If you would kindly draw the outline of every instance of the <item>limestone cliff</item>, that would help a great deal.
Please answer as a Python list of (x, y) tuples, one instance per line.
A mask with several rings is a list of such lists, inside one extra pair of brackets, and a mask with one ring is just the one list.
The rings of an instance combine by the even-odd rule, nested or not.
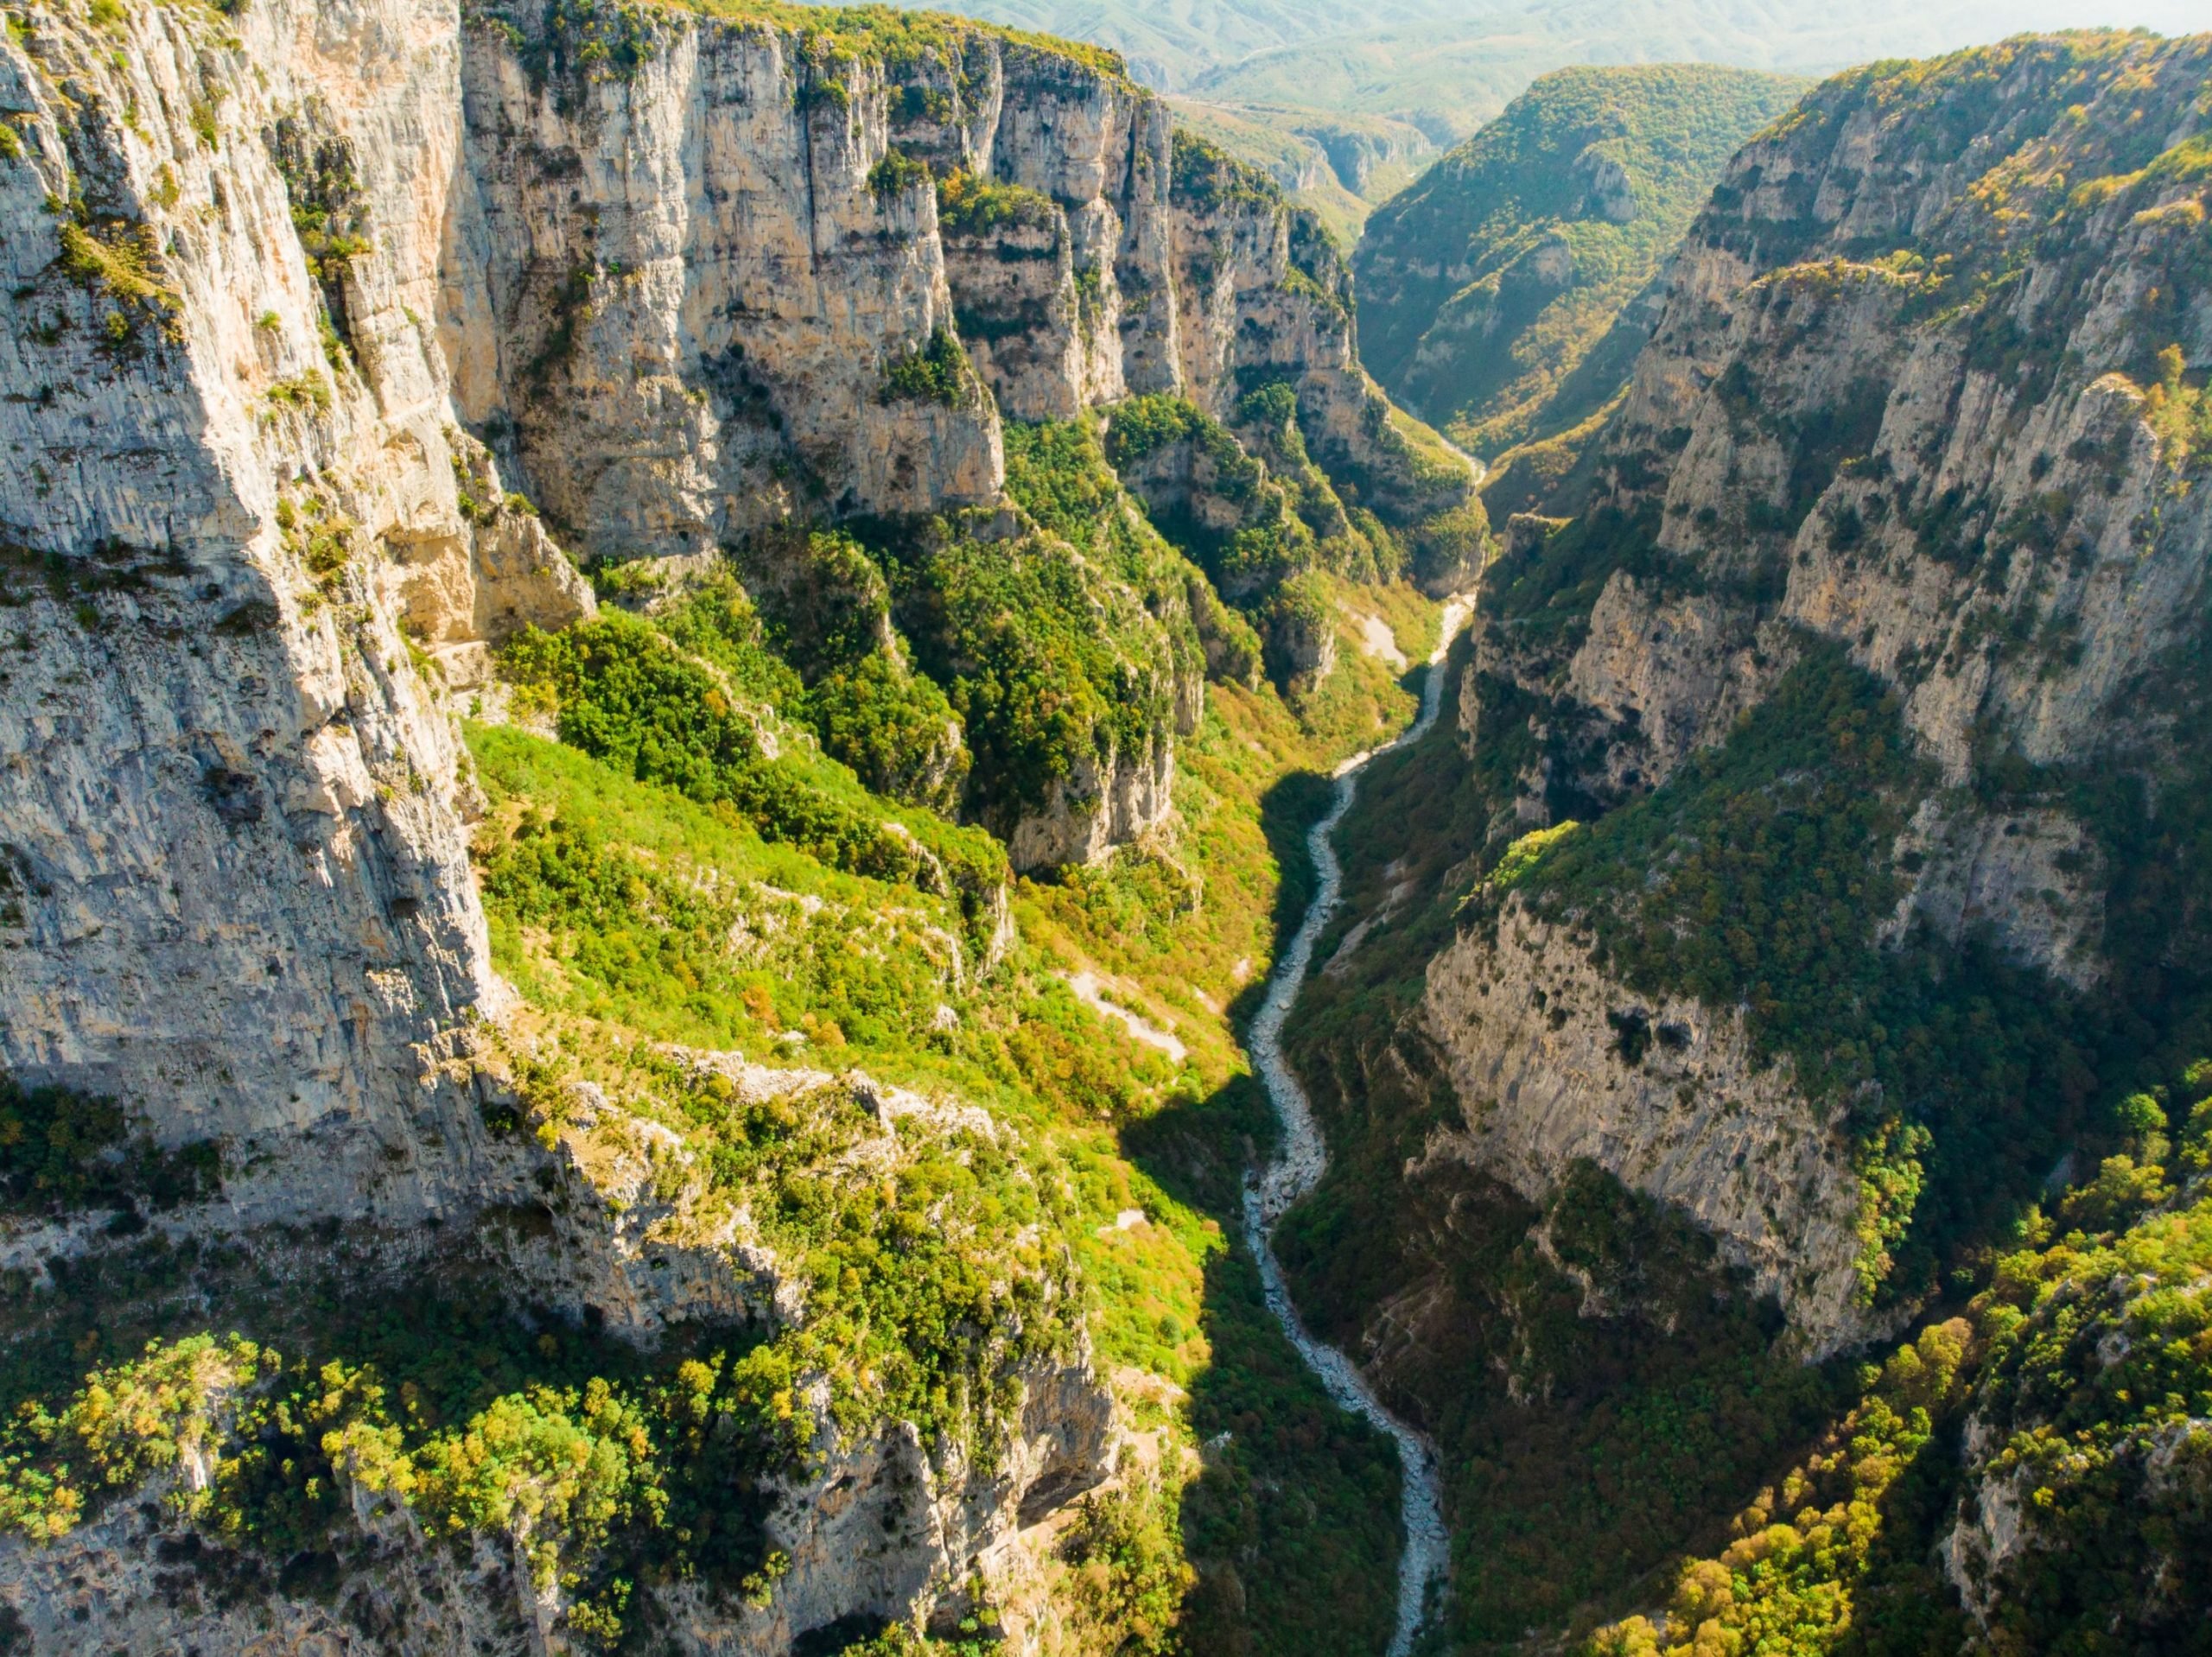
[[(1028, 395), (997, 344), (983, 371), (1020, 411), (1070, 413), (1138, 387), (1221, 402), (1252, 371), (1291, 376), (1327, 441), (1375, 473), (1377, 501), (1450, 502), (1452, 483), (1420, 484), (1357, 364), (1341, 293), (1278, 198), (1174, 196), (1165, 108), (1099, 62), (955, 29), (900, 56), (834, 48), (768, 24), (653, 12), (596, 21), (559, 7), (472, 17), (397, 1), (341, 9), (259, 5), (227, 21), (150, 5), (98, 25), (35, 10), (0, 52), (12, 138), (0, 175), (11, 277), (2, 429), (17, 459), (0, 484), (27, 656), (12, 671), (10, 854), (29, 892), (4, 1037), (15, 1068), (140, 1092), (153, 1087), (152, 1036), (180, 1133), (365, 1133), (392, 1075), (419, 1072), (414, 1049), (496, 997), (461, 853), (469, 795), (449, 733), (401, 632), (464, 689), (485, 677), (486, 649), (524, 624), (556, 628), (594, 606), (554, 536), (580, 556), (706, 551), (793, 511), (907, 513), (998, 499), (1004, 473), (996, 412), (970, 383), (919, 396), (886, 389), (888, 371), (950, 329), (958, 309), (932, 191), (882, 173), (894, 152), (1006, 182), (1041, 213), (991, 238), (991, 262), (1010, 268), (1046, 244), (1089, 318)], [(1163, 809), (1170, 730), (1098, 784), (1078, 848), (1141, 830)], [(246, 1061), (230, 1038), (249, 1028), (284, 1032)], [(1171, 697), (1186, 729), (1195, 684)]]
[[(805, 1324), (741, 1249), (696, 1249), (656, 1276), (571, 1152), (512, 1133), (516, 1079), (486, 1057), (514, 999), (493, 972), (467, 841), (481, 803), (450, 715), (488, 695), (493, 651), (524, 628), (559, 629), (597, 608), (569, 555), (697, 554), (790, 515), (912, 514), (1000, 502), (1005, 472), (997, 412), (970, 369), (914, 395), (899, 374), (955, 336), (934, 193), (879, 187), (894, 97), (876, 60), (811, 60), (796, 32), (671, 15), (638, 18), (612, 69), (558, 7), (515, 21), (394, 0), (336, 8), (267, 1), (230, 13), (159, 5), (14, 12), (0, 49), (0, 252), (10, 275), (0, 343), (0, 528), (13, 650), (0, 683), (8, 972), (0, 992), (0, 1055), (11, 1082), (117, 1098), (160, 1146), (219, 1146), (221, 1196), (164, 1219), (161, 1244), (264, 1255), (308, 1225), (355, 1239), (367, 1275), (400, 1286), (446, 1244), (491, 1248), (502, 1215), (567, 1179), (578, 1205), (549, 1232), (524, 1227), (507, 1286), (648, 1340), (683, 1315)], [(1103, 1398), (1074, 1350), (976, 1377), (1027, 1400), (952, 1451), (894, 1421), (825, 1430), (817, 1479), (794, 1485), (768, 1526), (789, 1565), (747, 1620), (704, 1599), (682, 1613), (693, 1640), (767, 1650), (841, 1616), (916, 1615), (995, 1541), (1104, 1470)], [(282, 1629), (311, 1643), (338, 1626), (321, 1603), (273, 1588), (247, 1610), (214, 1612), (162, 1574), (191, 1539), (122, 1509), (53, 1553), (10, 1546), (8, 1604), (36, 1642), (156, 1643), (188, 1623), (210, 1650)], [(504, 1543), (452, 1571), (396, 1511), (363, 1514), (359, 1603), (432, 1649), (557, 1645), (561, 1604), (515, 1593)], [(1165, 124), (1116, 75), (976, 31), (922, 74), (959, 73), (960, 127), (976, 166), (1027, 167), (1079, 207), (1084, 163), (1052, 145), (1054, 83), (1077, 110), (1110, 96), (1166, 149)], [(1030, 832), (1042, 861), (1088, 855), (1164, 813), (1174, 728), (1195, 720), (1196, 671), (1161, 686), (1159, 739), (1079, 777)], [(8, 1226), (10, 1267), (107, 1268), (111, 1211)], [(1116, 345), (1179, 384), (1172, 303), (1101, 345), (1071, 408), (1118, 394)], [(1081, 248), (1168, 238), (1076, 212)]]
[[(1921, 1457), (1865, 1452), (1804, 1361), (1855, 1351), (1980, 1288), (2025, 1307), (2041, 1271), (1991, 1257), (2047, 1237), (2053, 1275), (2079, 1242), (2165, 1195), (2145, 1145), (2187, 1116), (2206, 1011), (2208, 595), (2212, 276), (2204, 235), (2209, 40), (2088, 34), (1840, 75), (1736, 156), (1670, 259), (1624, 396), (1506, 531), (1428, 741), (1375, 764), (1337, 835), (1345, 898), (1285, 1042), (1331, 1143), (1330, 1175), (1285, 1221), (1277, 1246), (1308, 1324), (1358, 1356), (1382, 1397), (1435, 1434), (1456, 1546), (1452, 1635), (1473, 1651), (1621, 1615), (1679, 1580), (1668, 1621), (1592, 1650), (1688, 1652), (1820, 1615), (1935, 1649), (2047, 1650), (2056, 1582), (2097, 1581), (2097, 1626), (2177, 1614), (2164, 1528), (2106, 1550), (2120, 1513), (2193, 1514), (2202, 1503), (2191, 1387), (2120, 1374), (2144, 1313), (2082, 1357), (2114, 1406), (1986, 1397), (1952, 1552), (1963, 1609), (1930, 1563), (1930, 1531), (1955, 1528), (1949, 1494), (1915, 1495), (1928, 1527), (1872, 1491), (1813, 1498), (1781, 1449), (1836, 1435), (1807, 1466), (1878, 1481), (1945, 1459), (1942, 1418)], [(2101, 1260), (2042, 1328), (2072, 1330), (2072, 1305), (2129, 1298), (2135, 1276)], [(1888, 1533), (1842, 1566), (1815, 1552), (1878, 1507)], [(2107, 1444), (2100, 1422), (2159, 1415), (2079, 1463), (2048, 1446)], [(2054, 1490), (2072, 1529), (2040, 1516)]]
[[(415, 1215), (461, 1200), (480, 1178), (466, 1102), (435, 1070), (448, 1032), (500, 1003), (465, 856), (468, 790), (454, 735), (398, 629), (409, 616), (431, 646), (497, 638), (520, 619), (557, 626), (592, 601), (532, 519), (462, 509), (459, 477), (497, 478), (457, 431), (435, 332), (444, 187), (461, 144), (454, 40), (405, 8), (260, 8), (231, 35), (190, 12), (145, 6), (109, 29), (44, 13), (0, 48), (14, 141), (0, 171), (10, 314), (0, 350), (9, 464), (0, 484), (22, 655), (10, 674), (0, 815), (22, 893), (0, 1038), (10, 1070), (148, 1101), (164, 1139), (223, 1138), (239, 1147), (232, 1199), (245, 1217), (382, 1207)], [(372, 244), (345, 267), (352, 345), (322, 337), (327, 314), (270, 134), (289, 109), (341, 109)], [(429, 1135), (444, 1138), (440, 1156), (410, 1158)]]
[[(1567, 519), (1516, 519), (1510, 553), (1491, 570), (1459, 702), (1468, 751), (1522, 754), (1490, 831), (1510, 834), (1638, 801), (1725, 740), (1824, 640), (1891, 695), (1923, 773), (1898, 782), (1880, 922), (1859, 948), (1983, 947), (2068, 992), (2091, 994), (2119, 970), (2105, 928), (2119, 849), (2077, 779), (2101, 771), (2158, 777), (2187, 748), (2212, 528), (2190, 438), (2163, 410), (2187, 401), (2211, 345), (2198, 197), (2206, 43), (2084, 37), (2027, 43), (1917, 73), (1910, 97), (1877, 69), (1839, 78), (1736, 157), (1675, 258), (1654, 332)], [(1723, 1138), (1696, 1170), (1649, 1160), (1648, 1108), (1624, 1133), (1598, 1101), (1656, 1083), (1616, 1042), (1567, 1107), (1575, 1144), (1631, 1184), (1700, 1212), (1738, 1180), (1772, 1182), (1766, 1199), (1708, 1221), (1743, 1256), (1795, 1262), (1774, 1284), (1816, 1347), (1847, 1337), (1852, 1227), (1835, 1222), (1848, 1150), (1821, 1105), (1750, 1162)], [(1486, 925), (1468, 929), (1430, 970), (1424, 1018), (1451, 1051), (1471, 1119), (1492, 1108), (1491, 1083), (1525, 1043), (1565, 1040), (1558, 1016), (1499, 1007), (1482, 994), (1521, 949)], [(1710, 1095), (1716, 1123), (1789, 1095), (1789, 1070), (1752, 1071)], [(1527, 1140), (1487, 1160), (1530, 1191), (1548, 1178)], [(1649, 1004), (1650, 987), (1615, 981), (1592, 1000), (1592, 1014)], [(1575, 944), (1543, 944), (1538, 977), (1580, 974)], [(1954, 156), (1934, 136), (1944, 122), (1971, 123), (1972, 142)], [(1807, 1181), (1795, 1160), (1823, 1142), (1827, 1173)], [(1689, 847), (1653, 847), (1652, 881)], [(1569, 1019), (1602, 1051), (1605, 1026), (1579, 1012)], [(2048, 112), (2069, 99), (2085, 112), (2052, 130)]]

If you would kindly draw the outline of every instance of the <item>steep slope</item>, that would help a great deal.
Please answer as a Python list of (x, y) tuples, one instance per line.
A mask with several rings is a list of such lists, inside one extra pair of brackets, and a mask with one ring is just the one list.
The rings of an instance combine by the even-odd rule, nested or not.
[(2095, 1181), (2029, 1227), (1961, 1316), (1931, 1324), (1869, 1370), (1865, 1395), (1809, 1457), (1734, 1520), (1734, 1539), (1717, 1559), (1685, 1561), (1658, 1624), (1642, 1616), (1597, 1633), (1588, 1649), (1624, 1654), (1693, 1652), (1695, 1642), (1787, 1629), (1799, 1649), (2060, 1651), (2124, 1638), (2143, 1648), (2186, 1649), (2206, 1609), (2202, 1576), (2190, 1566), (2207, 1546), (2206, 1244), (2212, 1232), (2202, 1184), (2212, 1112), (2199, 1100), (2212, 1071), (2196, 1064), (2164, 1097), (2135, 1095), (2132, 1147), (2107, 1159)]
[(1345, 833), (1352, 902), (1294, 1030), (1294, 1054), (1343, 1154), (1287, 1244), (1309, 1315), (1335, 1338), (1363, 1340), (1386, 1389), (1445, 1438), (1461, 1533), (1460, 1628), (1477, 1644), (1590, 1614), (1738, 1509), (1827, 1409), (1841, 1355), (1975, 1286), (1989, 1241), (2127, 1132), (2126, 1095), (2174, 1077), (2203, 1043), (2203, 658), (2212, 533), (2202, 487), (2212, 284), (2202, 227), (2212, 40), (2087, 34), (1839, 76), (1737, 156), (1685, 238), (1630, 385), (1560, 517), (1514, 518), (1461, 664), (1456, 738), (1379, 771)]
[(1726, 162), (1745, 140), (1795, 102), (1802, 84), (1782, 77), (1690, 66), (1564, 70), (1539, 79), (1497, 117), (1374, 216), (1355, 256), (1367, 362), (1395, 394), (1445, 424), (1458, 442), (1486, 457), (1580, 423), (1620, 389), (1650, 327), (1645, 292)]
[[(1033, 1645), (1056, 1616), (1104, 1630), (1190, 1586), (1173, 1506), (1200, 1484), (1185, 1394), (1205, 1340), (1132, 1336), (1133, 1305), (1169, 1305), (1192, 1332), (1224, 1265), (1218, 1223), (1147, 1182), (1115, 1145), (1116, 1124), (1234, 1080), (1222, 1052), (1185, 1071), (1086, 1005), (1014, 926), (1014, 865), (1057, 870), (1168, 828), (1179, 742), (1230, 746), (1206, 675), (1288, 767), (1370, 740), (1406, 700), (1378, 660), (1304, 674), (1300, 716), (1257, 679), (1262, 640), (1118, 485), (1090, 411), (1135, 390), (1229, 417), (1259, 396), (1313, 488), (1360, 503), (1362, 567), (1291, 556), (1249, 594), (1259, 617), (1299, 577), (1298, 641), (1363, 636), (1380, 562), (1455, 581), (1484, 549), (1467, 472), (1389, 406), (1357, 365), (1341, 261), (1266, 182), (1179, 157), (1163, 109), (1106, 56), (925, 16), (638, 8), (118, 4), (16, 7), (0, 41), (0, 247), (12, 273), (0, 335), (0, 541), (14, 642), (0, 701), (16, 760), (0, 783), (0, 1209), (9, 1429), (0, 1469), (0, 1644), (243, 1650), (372, 1638), (406, 1650), (575, 1650), (664, 1639), (759, 1652), (1004, 1611)], [(1359, 1541), (1273, 1606), (1212, 1613), (1238, 1637), (1388, 1574), (1387, 1454), (1338, 1420), (1250, 1314), (1236, 1336), (1287, 1437), (1217, 1462), (1212, 1483), (1297, 1473)], [(1134, 1197), (1161, 1216), (1133, 1265), (1109, 1251)], [(1264, 893), (1279, 866), (1251, 822), (1232, 867)], [(1102, 1350), (1153, 1412), (1139, 1432), (1093, 1361)], [(1222, 1526), (1262, 1526), (1232, 1485)]]

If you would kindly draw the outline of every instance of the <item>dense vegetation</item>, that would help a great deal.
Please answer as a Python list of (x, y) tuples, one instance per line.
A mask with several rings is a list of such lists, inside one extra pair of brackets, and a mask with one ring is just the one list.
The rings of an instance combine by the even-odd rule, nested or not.
[(2031, 1214), (1962, 1314), (1929, 1325), (1859, 1378), (1863, 1397), (1811, 1453), (1737, 1517), (1726, 1550), (1682, 1564), (1666, 1605), (1667, 1634), (1638, 1616), (1592, 1636), (1591, 1653), (1636, 1657), (1731, 1650), (1865, 1656), (1958, 1652), (1972, 1629), (1950, 1595), (1937, 1554), (1955, 1517), (1997, 1522), (1993, 1502), (2016, 1503), (2025, 1542), (1990, 1570), (1971, 1548), (1961, 1560), (1991, 1613), (1985, 1648), (2004, 1654), (2196, 1649), (2209, 1603), (2197, 1561), (2212, 1541), (2204, 1416), (2212, 1410), (2211, 1200), (2204, 1194), (2212, 1066), (2195, 1064), (2174, 1084), (2131, 1100), (2132, 1148), (2107, 1159), (2096, 1178), (2062, 1199), (2050, 1216)]
[[(895, 80), (904, 80), (927, 60), (963, 75), (966, 47), (985, 29), (1013, 45), (1037, 48), (1083, 64), (1116, 82), (1127, 84), (1127, 69), (1118, 54), (1067, 38), (1046, 38), (1014, 28), (982, 29), (943, 13), (875, 4), (812, 6), (772, 0), (678, 0), (677, 10), (699, 13), (728, 24), (772, 28), (797, 35), (803, 100), (813, 106), (843, 111), (853, 72), (861, 62), (880, 65)], [(649, 0), (553, 0), (540, 11), (526, 15), (498, 0), (483, 0), (467, 11), (468, 23), (503, 33), (531, 76), (573, 103), (591, 81), (632, 79), (663, 47), (667, 21)]]
[[(1242, 614), (1263, 644), (1266, 671), (1278, 686), (1298, 693), (1326, 657), (1334, 629), (1330, 576), (1372, 584), (1409, 574), (1430, 587), (1478, 563), (1488, 530), (1478, 505), (1450, 507), (1395, 530), (1362, 501), (1360, 468), (1341, 466), (1332, 479), (1310, 451), (1298, 395), (1289, 383), (1270, 378), (1242, 396), (1221, 421), (1185, 399), (1158, 394), (1129, 398), (1113, 409), (1104, 452), (1125, 483), (1147, 500), (1162, 534), (1205, 574), (1211, 590)], [(1241, 627), (1209, 621), (1204, 628), (1209, 664), (1218, 677), (1243, 677), (1247, 652)], [(1410, 436), (1404, 441), (1408, 472), (1418, 475), (1427, 460)], [(1448, 468), (1454, 482), (1465, 476), (1455, 462)]]
[(1875, 947), (1875, 927), (1905, 889), (1889, 854), (1910, 811), (1932, 781), (1914, 759), (1893, 698), (1830, 644), (1815, 647), (1718, 749), (1694, 754), (1656, 793), (1577, 832), (1549, 831), (1535, 854), (1506, 860), (1471, 913), (1492, 917), (1506, 892), (1522, 892), (1537, 915), (1588, 930), (1595, 955), (1612, 975), (1647, 994), (1688, 994), (1711, 1006), (1741, 1007), (1759, 1057), (1789, 1057), (1800, 1087), (1847, 1121), (1861, 1173), (1860, 1275), (1867, 1296), (1923, 1298), (1957, 1247), (1988, 1235), (2034, 1189), (2081, 1127), (2096, 1082), (2096, 1027), (2049, 985), (1969, 949), (1963, 955), (1911, 939), (1897, 949)]
[[(1305, 708), (1307, 735), (1270, 690), (1218, 689), (1182, 753), (1180, 862), (1135, 852), (1054, 885), (1021, 887), (1023, 949), (988, 977), (963, 977), (926, 893), (819, 868), (798, 848), (765, 841), (726, 815), (519, 733), (482, 729), (472, 737), (493, 807), (484, 840), (485, 886), (501, 963), (538, 1006), (663, 1039), (747, 1051), (834, 1051), (880, 1077), (988, 1104), (1042, 1159), (1037, 1189), (1071, 1193), (1064, 1226), (1094, 1303), (1092, 1329), (1104, 1362), (1127, 1366), (1139, 1418), (1218, 1443), (1194, 1482), (1184, 1473), (1088, 1512), (1065, 1552), (1080, 1614), (1134, 1649), (1336, 1651), (1340, 1629), (1387, 1628), (1395, 1470), (1388, 1444), (1330, 1406), (1273, 1326), (1250, 1265), (1228, 1246), (1248, 1145), (1269, 1132), (1264, 1102), (1242, 1070), (1222, 1010), (1264, 974), (1278, 865), (1322, 790), (1262, 802), (1281, 771), (1372, 739), (1406, 700), (1367, 657), (1355, 657)], [(1101, 562), (1165, 553), (1147, 530), (1116, 549), (1131, 514), (1079, 427), (1011, 430), (1012, 484), (1039, 524), (1068, 530)], [(1047, 969), (1053, 962), (1086, 962), (1145, 990), (1139, 1006), (1190, 1044), (1185, 1068), (1098, 1023)], [(1370, 596), (1419, 627), (1410, 594)], [(1105, 1222), (1135, 1207), (1147, 1221), (1132, 1229)], [(1287, 1482), (1303, 1494), (1287, 1508), (1267, 1493)], [(893, 565), (894, 592), (924, 577)]]
[(1566, 69), (1541, 78), (1494, 120), (1374, 214), (1357, 251), (1363, 357), (1382, 383), (1484, 457), (1572, 428), (1607, 401), (1624, 381), (1649, 323), (1632, 306), (1681, 236), (1720, 170), (1742, 142), (1794, 103), (1803, 84), (1789, 78), (1714, 67), (1672, 66)]
[(219, 1182), (220, 1149), (206, 1140), (168, 1150), (156, 1146), (143, 1133), (134, 1133), (125, 1111), (118, 1102), (54, 1087), (23, 1087), (11, 1077), (0, 1077), (0, 1209), (34, 1214), (102, 1207), (115, 1208), (128, 1224), (138, 1223), (138, 1203), (162, 1209), (211, 1194)]

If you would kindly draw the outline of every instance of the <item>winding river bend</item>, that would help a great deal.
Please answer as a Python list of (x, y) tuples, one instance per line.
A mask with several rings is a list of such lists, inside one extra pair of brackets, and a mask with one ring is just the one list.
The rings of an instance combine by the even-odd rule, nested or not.
[(1304, 1090), (1282, 1058), (1281, 1032), (1309, 970), (1317, 938), (1341, 898), (1342, 872), (1331, 837), (1354, 801), (1359, 774), (1376, 757), (1419, 740), (1433, 726), (1441, 702), (1444, 655), (1470, 612), (1471, 600), (1455, 597), (1445, 607), (1440, 638), (1425, 672), (1419, 716), (1393, 743), (1346, 760), (1337, 771), (1334, 798), (1328, 812), (1309, 832), (1308, 842), (1319, 881), (1313, 899), (1276, 967), (1249, 1036), (1249, 1050), (1284, 1130), (1281, 1155), (1248, 1183), (1244, 1195), (1244, 1229), (1248, 1245), (1258, 1263), (1268, 1306), (1333, 1400), (1391, 1436), (1402, 1465), (1402, 1511), (1405, 1543), (1400, 1563), (1398, 1606), (1389, 1657), (1408, 1657), (1424, 1618), (1432, 1586), (1441, 1583), (1448, 1559), (1448, 1538), (1441, 1511), (1440, 1482), (1433, 1449), (1420, 1433), (1387, 1410), (1348, 1356), (1307, 1331), (1293, 1302), (1271, 1244), (1275, 1226), (1287, 1209), (1316, 1185), (1326, 1168), (1327, 1152)]

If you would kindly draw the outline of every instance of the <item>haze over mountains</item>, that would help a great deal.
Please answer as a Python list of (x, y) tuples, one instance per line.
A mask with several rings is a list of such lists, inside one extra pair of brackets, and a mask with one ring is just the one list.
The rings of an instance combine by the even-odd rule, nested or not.
[(1922, 56), (2029, 30), (2136, 25), (2170, 34), (2202, 27), (2202, 10), (2183, 0), (1878, 0), (1849, 8), (1802, 7), (1782, 0), (1592, 0), (1530, 4), (1522, 0), (1378, 0), (1360, 6), (1325, 0), (951, 0), (944, 9), (1001, 23), (1093, 41), (1122, 52), (1137, 77), (1164, 91), (1224, 104), (1280, 104), (1414, 117), (1440, 142), (1463, 136), (1539, 73), (1567, 64), (1700, 61), (1815, 73), (1884, 56)]

